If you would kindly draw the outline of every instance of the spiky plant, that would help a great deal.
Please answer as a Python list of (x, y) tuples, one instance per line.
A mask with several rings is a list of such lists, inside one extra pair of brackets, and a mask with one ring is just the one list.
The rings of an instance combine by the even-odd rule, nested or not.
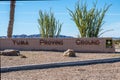
[(101, 33), (102, 28), (101, 28), (103, 24), (103, 20), (105, 16), (105, 14), (111, 5), (106, 6), (106, 4), (103, 8), (103, 9), (98, 10), (96, 7), (97, 2), (95, 3), (93, 3), (93, 9), (92, 7), (89, 11), (87, 5), (88, 4), (84, 3), (80, 5), (79, 6), (79, 2), (78, 1), (75, 7), (75, 10), (73, 11), (69, 9), (68, 8), (69, 13), (72, 18), (72, 19), (75, 23), (78, 28), (79, 32), (80, 32), (80, 36), (83, 37), (99, 37), (100, 31)]
[(63, 24), (59, 23), (60, 22), (56, 20), (53, 13), (50, 11), (50, 13), (44, 12), (43, 13), (40, 9), (39, 13), (39, 17), (40, 16), (38, 20), (40, 33), (42, 37), (46, 38), (51, 37), (58, 37), (60, 34), (62, 25)]

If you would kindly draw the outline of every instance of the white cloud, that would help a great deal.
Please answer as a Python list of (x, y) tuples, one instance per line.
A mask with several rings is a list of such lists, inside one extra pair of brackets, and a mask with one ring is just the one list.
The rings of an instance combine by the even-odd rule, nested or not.
[(115, 23), (111, 23), (103, 26), (104, 27), (115, 29), (116, 29), (120, 30), (119, 27), (120, 29), (120, 22), (113, 22)]
[(16, 5), (21, 5), (26, 4), (27, 1), (20, 1), (16, 2)]
[(117, 23), (112, 23), (108, 26), (115, 27), (117, 30), (117, 27), (120, 31), (120, 22), (115, 22)]
[(111, 14), (107, 14), (105, 15), (112, 16), (120, 16), (120, 13), (109, 13)]
[[(108, 25), (106, 25), (107, 29), (104, 29), (104, 31), (108, 30), (112, 30), (105, 33), (102, 35), (100, 36), (109, 37), (120, 37), (120, 22), (114, 22), (116, 23), (112, 23)], [(105, 27), (105, 26), (104, 25), (104, 27)]]

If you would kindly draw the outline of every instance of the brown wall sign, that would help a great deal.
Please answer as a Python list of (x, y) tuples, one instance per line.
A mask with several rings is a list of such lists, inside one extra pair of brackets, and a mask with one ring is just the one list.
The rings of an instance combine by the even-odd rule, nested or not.
[(0, 39), (0, 50), (9, 49), (27, 50), (49, 50), (64, 51), (68, 49), (72, 49), (79, 52), (115, 52), (114, 44), (113, 43), (111, 38), (23, 38), (9, 39), (5, 38), (7, 39)]
[(106, 48), (112, 48), (113, 46), (112, 40), (111, 39), (107, 39), (106, 42)]
[(98, 40), (85, 40), (77, 39), (76, 42), (77, 45), (99, 45), (100, 43), (100, 41)]
[(29, 44), (27, 40), (12, 40), (13, 44), (16, 45), (28, 45)]
[(40, 39), (40, 45), (63, 45), (63, 40), (50, 40)]

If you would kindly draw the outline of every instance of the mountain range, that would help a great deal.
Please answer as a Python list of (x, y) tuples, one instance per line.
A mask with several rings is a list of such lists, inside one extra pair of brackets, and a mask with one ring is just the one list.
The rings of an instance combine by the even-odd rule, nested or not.
[[(42, 36), (39, 34), (34, 34), (30, 35), (23, 34), (19, 35), (13, 35), (12, 38), (40, 38)], [(57, 38), (73, 38), (75, 37), (69, 36), (61, 35)], [(0, 36), (0, 38), (7, 38), (7, 36)]]
[[(30, 35), (23, 34), (19, 35), (13, 35), (12, 38), (40, 38), (42, 36), (39, 34), (34, 34)], [(61, 35), (57, 38), (75, 38), (73, 36), (69, 36)], [(120, 40), (120, 37), (112, 37), (113, 40)], [(0, 36), (0, 38), (7, 38), (7, 36)]]

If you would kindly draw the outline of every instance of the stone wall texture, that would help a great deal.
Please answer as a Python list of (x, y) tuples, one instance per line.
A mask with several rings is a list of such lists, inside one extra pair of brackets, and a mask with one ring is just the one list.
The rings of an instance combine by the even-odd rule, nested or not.
[(59, 51), (64, 51), (68, 49), (73, 49), (74, 51), (83, 52), (115, 52), (115, 50), (113, 42), (111, 38), (15, 38), (7, 39), (9, 38), (2, 39), (1, 37), (0, 42), (0, 50), (9, 49), (25, 50), (36, 50), (34, 51), (38, 50)]

